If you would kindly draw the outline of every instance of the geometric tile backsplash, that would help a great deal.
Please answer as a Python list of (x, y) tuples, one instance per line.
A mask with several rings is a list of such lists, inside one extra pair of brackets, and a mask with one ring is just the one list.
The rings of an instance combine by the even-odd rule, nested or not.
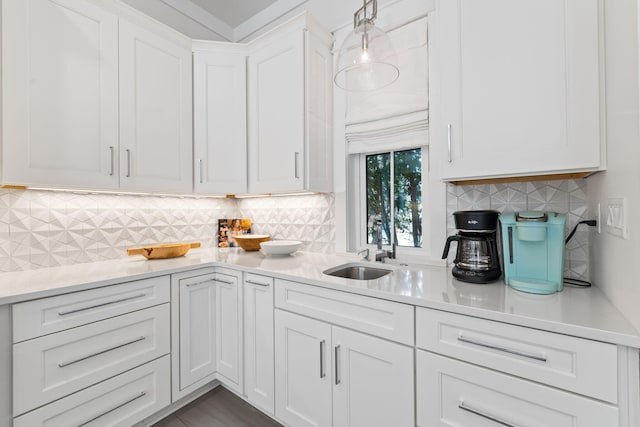
[[(183, 241), (200, 241), (203, 247), (215, 247), (217, 220), (221, 218), (243, 217), (252, 219), (253, 233), (269, 233), (276, 239), (294, 239), (304, 242), (304, 250), (325, 253), (335, 252), (336, 231), (334, 194), (326, 194), (238, 199), (92, 194), (48, 191), (0, 189), (0, 272), (6, 272), (127, 257), (125, 249), (139, 245)], [(449, 235), (455, 234), (452, 213), (457, 210), (480, 209), (494, 209), (503, 212), (526, 210), (546, 210), (567, 214), (567, 233), (579, 220), (588, 219), (585, 180), (550, 181), (458, 186), (447, 184), (447, 226)], [(588, 280), (589, 232), (583, 225), (566, 248), (565, 275)]]
[(270, 234), (274, 239), (289, 239), (302, 241), (306, 250), (314, 252), (329, 253), (335, 252), (335, 243), (336, 230), (334, 202), (335, 198), (333, 194), (316, 194), (312, 195), (286, 196), (259, 198), (237, 199), (240, 216), (252, 219), (254, 232)]
[(324, 252), (333, 250), (333, 238), (335, 234), (333, 195), (317, 195), (255, 199), (240, 199), (142, 196), (134, 195), (97, 194), (50, 191), (0, 189), (0, 272), (24, 270), (126, 257), (126, 249), (140, 245), (186, 241), (200, 241), (203, 247), (214, 247), (216, 243), (217, 221), (221, 218), (247, 217), (253, 220), (253, 233), (271, 233), (275, 238), (303, 240), (309, 250)]
[[(548, 211), (566, 214), (565, 237), (579, 221), (593, 218), (588, 215), (587, 208), (586, 182), (582, 179), (576, 180), (560, 180), (495, 184), (457, 186), (452, 184), (447, 184), (447, 229), (448, 235), (456, 234), (452, 214), (457, 210), (492, 209), (501, 212), (514, 212), (528, 210)], [(589, 280), (589, 226), (582, 225), (568, 244), (565, 251), (565, 276), (578, 279)]]

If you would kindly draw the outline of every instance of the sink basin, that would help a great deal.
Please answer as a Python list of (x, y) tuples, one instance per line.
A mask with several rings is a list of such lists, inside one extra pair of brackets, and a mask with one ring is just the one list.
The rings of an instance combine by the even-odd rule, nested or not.
[(357, 264), (352, 263), (337, 266), (323, 271), (323, 274), (332, 276), (358, 280), (370, 280), (377, 279), (391, 273), (392, 270), (368, 266), (369, 265)]

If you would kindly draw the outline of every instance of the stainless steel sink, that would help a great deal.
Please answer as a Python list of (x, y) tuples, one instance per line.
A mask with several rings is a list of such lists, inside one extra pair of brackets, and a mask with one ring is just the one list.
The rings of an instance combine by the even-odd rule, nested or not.
[(353, 263), (336, 266), (322, 272), (324, 274), (332, 276), (358, 280), (370, 280), (377, 279), (391, 273), (393, 270), (373, 267), (366, 265)]

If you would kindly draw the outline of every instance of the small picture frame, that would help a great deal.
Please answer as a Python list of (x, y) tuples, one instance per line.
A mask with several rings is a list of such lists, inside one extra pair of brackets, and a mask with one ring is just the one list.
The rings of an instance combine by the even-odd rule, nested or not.
[(250, 234), (251, 232), (251, 220), (245, 218), (241, 219), (218, 219), (218, 248), (238, 247), (239, 246), (233, 237), (237, 235)]

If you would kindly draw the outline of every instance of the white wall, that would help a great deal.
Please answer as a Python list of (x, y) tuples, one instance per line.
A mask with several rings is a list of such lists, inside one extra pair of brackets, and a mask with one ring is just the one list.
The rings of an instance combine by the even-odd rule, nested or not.
[[(640, 210), (640, 132), (638, 72), (638, 0), (605, 0), (606, 95), (607, 157), (607, 170), (587, 179), (588, 204), (590, 212), (594, 212), (598, 203), (602, 205), (601, 234), (594, 233), (591, 254), (591, 264), (592, 280), (639, 330), (640, 328), (640, 281), (635, 267), (640, 259), (640, 224), (633, 220)], [(606, 210), (607, 198), (626, 197), (628, 204), (628, 240), (606, 233)]]

